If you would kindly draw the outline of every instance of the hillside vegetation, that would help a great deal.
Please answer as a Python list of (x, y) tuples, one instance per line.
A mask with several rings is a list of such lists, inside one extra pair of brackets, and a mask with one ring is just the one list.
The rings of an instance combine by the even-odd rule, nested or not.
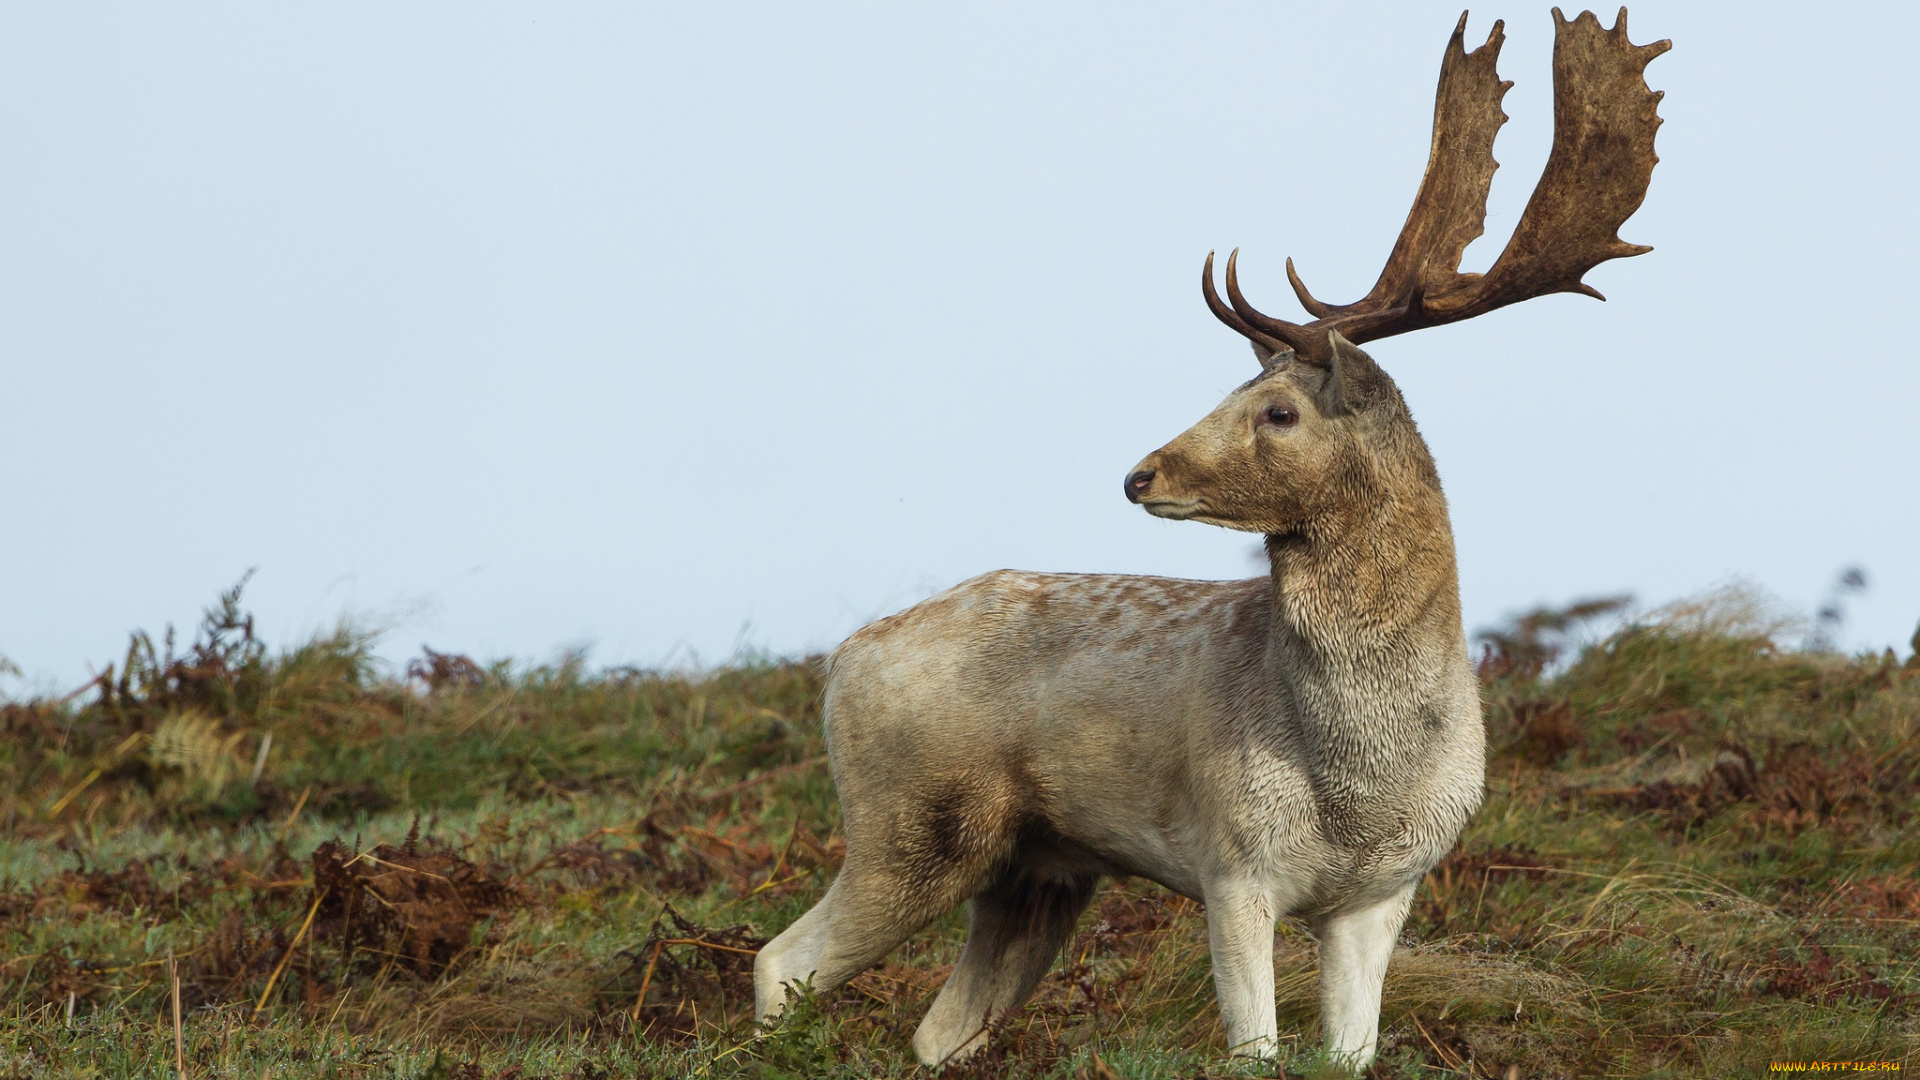
[[(752, 661), (702, 674), (494, 664), (429, 652), (399, 672), (375, 662), (367, 637), (346, 629), (277, 655), (256, 642), (236, 589), (217, 602), (190, 644), (138, 636), (101, 679), (69, 698), (0, 704), (0, 1077), (172, 1076), (179, 1055), (189, 1076), (494, 1079), (919, 1075), (906, 1042), (958, 950), (960, 917), (940, 923), (841, 992), (804, 1001), (772, 1032), (751, 1024), (751, 952), (821, 895), (842, 852), (820, 730), (818, 669), (810, 661)], [(1593, 645), (1565, 646), (1568, 628), (1607, 605), (1536, 614), (1489, 638), (1481, 667), (1492, 750), (1485, 807), (1425, 885), (1388, 976), (1379, 1077), (1745, 1077), (1784, 1060), (1920, 1062), (1920, 666), (1787, 647), (1738, 595), (1636, 617)], [(1313, 1075), (1317, 1017), (1315, 949), (1300, 924), (1279, 927), (1277, 976), (1287, 1057), (1276, 1065), (1224, 1061), (1200, 907), (1145, 882), (1108, 886), (1032, 1006), (1000, 1027), (991, 1052), (955, 1075), (1088, 1078)]]

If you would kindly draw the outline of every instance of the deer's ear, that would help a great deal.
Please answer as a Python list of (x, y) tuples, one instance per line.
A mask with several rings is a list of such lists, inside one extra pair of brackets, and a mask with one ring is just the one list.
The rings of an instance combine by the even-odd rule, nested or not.
[(1329, 331), (1329, 358), (1323, 370), (1323, 377), (1314, 395), (1317, 408), (1322, 415), (1329, 418), (1344, 415), (1347, 411), (1345, 368), (1351, 364), (1350, 355), (1359, 352), (1357, 348), (1336, 331)]
[(1329, 357), (1320, 386), (1315, 393), (1316, 404), (1323, 416), (1337, 417), (1364, 407), (1373, 397), (1379, 381), (1379, 369), (1367, 354), (1337, 331), (1329, 331)]
[(1284, 367), (1293, 362), (1296, 354), (1290, 349), (1275, 350), (1254, 339), (1248, 340), (1264, 372)]

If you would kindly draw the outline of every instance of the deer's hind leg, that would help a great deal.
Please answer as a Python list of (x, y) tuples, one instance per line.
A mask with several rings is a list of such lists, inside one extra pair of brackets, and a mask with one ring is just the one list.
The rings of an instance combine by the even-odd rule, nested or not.
[(957, 882), (931, 891), (878, 869), (860, 866), (850, 851), (848, 861), (822, 900), (760, 951), (755, 963), (756, 1016), (763, 1020), (784, 1011), (788, 989), (807, 981), (815, 994), (833, 991), (866, 969), (880, 962), (907, 938), (959, 903), (965, 891)]
[(810, 980), (814, 993), (830, 992), (879, 962), (909, 937), (974, 894), (1011, 850), (1019, 821), (1003, 781), (973, 779), (935, 785), (936, 796), (892, 793), (907, 805), (892, 813), (864, 814), (866, 800), (844, 796), (849, 855), (823, 900), (762, 949), (755, 963), (756, 1015), (763, 1020), (784, 1010), (788, 987)]
[(1092, 898), (1099, 881), (1098, 873), (1043, 864), (1016, 864), (969, 901), (970, 924), (962, 955), (912, 1041), (917, 1058), (924, 1064), (937, 1067), (971, 1053), (986, 1043), (988, 1021), (1020, 1007), (1031, 995), (1073, 932), (1077, 919)]
[(755, 960), (754, 973), (756, 1019), (764, 1021), (784, 1011), (789, 987), (807, 982), (815, 976), (827, 942), (833, 891), (831, 886), (826, 896), (760, 950)]

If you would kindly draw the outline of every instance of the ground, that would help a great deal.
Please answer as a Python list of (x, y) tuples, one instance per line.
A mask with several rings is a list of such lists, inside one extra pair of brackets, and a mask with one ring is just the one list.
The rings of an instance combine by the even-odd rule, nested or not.
[[(818, 664), (759, 659), (702, 674), (493, 664), (429, 652), (402, 671), (385, 670), (350, 628), (276, 655), (256, 643), (235, 591), (222, 598), (181, 656), (137, 634), (124, 659), (76, 696), (0, 704), (0, 1077), (172, 1076), (385, 1078), (917, 1076), (907, 1040), (959, 948), (956, 913), (841, 992), (800, 1001), (777, 1029), (752, 1024), (751, 952), (821, 895), (842, 852), (820, 734)], [(1583, 649), (1562, 640), (1586, 610), (1541, 614), (1490, 640), (1481, 666), (1492, 751), (1485, 806), (1423, 888), (1388, 976), (1378, 1077), (1757, 1077), (1781, 1061), (1920, 1063), (1920, 832), (1920, 666), (1788, 647), (1745, 598), (1724, 595), (1642, 617)], [(1199, 907), (1143, 881), (1108, 885), (1032, 1006), (1006, 1022), (965, 1075), (1098, 1078), (1315, 1075), (1315, 946), (1301, 925), (1282, 924), (1276, 942), (1284, 1059), (1260, 1064), (1224, 1060)]]

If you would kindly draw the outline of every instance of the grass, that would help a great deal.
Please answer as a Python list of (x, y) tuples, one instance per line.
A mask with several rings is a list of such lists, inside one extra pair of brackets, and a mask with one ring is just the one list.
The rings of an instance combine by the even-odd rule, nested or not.
[[(171, 1076), (178, 1053), (191, 1077), (583, 1078), (917, 1076), (906, 1042), (958, 950), (961, 921), (950, 916), (842, 992), (804, 1000), (770, 1033), (751, 1024), (751, 951), (819, 897), (841, 853), (811, 662), (758, 661), (696, 675), (558, 665), (486, 667), (430, 651), (401, 673), (382, 672), (365, 637), (346, 629), (277, 656), (255, 642), (237, 590), (223, 596), (184, 653), (136, 634), (121, 662), (73, 698), (0, 704), (0, 1077)], [(1387, 980), (1379, 1077), (1759, 1076), (1776, 1060), (1920, 1062), (1920, 832), (1920, 666), (1787, 648), (1741, 597), (1725, 595), (1640, 617), (1586, 649), (1566, 649), (1563, 633), (1607, 604), (1537, 615), (1493, 639), (1481, 666), (1493, 752), (1486, 805), (1423, 889)], [(1275, 939), (1285, 1059), (1255, 1064), (1224, 1060), (1199, 907), (1137, 880), (1106, 889), (1036, 1000), (963, 1075), (1090, 1078), (1315, 1075), (1316, 977), (1313, 941), (1292, 922)]]

